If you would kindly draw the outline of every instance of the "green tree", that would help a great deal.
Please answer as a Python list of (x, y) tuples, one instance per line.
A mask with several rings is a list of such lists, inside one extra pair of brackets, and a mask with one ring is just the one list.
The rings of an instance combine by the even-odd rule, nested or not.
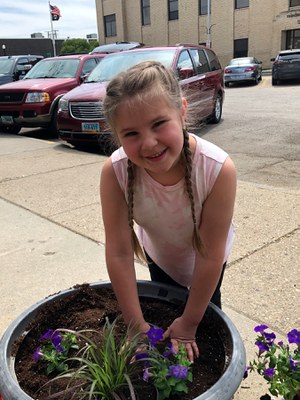
[(98, 41), (94, 40), (89, 42), (85, 39), (81, 39), (77, 38), (79, 39), (68, 39), (64, 41), (62, 46), (60, 52), (61, 55), (68, 54), (73, 54), (75, 53), (80, 54), (84, 54), (88, 53), (94, 49), (98, 44), (99, 46)]

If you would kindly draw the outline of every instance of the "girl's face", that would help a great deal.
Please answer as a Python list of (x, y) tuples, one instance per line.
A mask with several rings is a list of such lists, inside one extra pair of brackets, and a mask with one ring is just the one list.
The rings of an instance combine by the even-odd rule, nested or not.
[(136, 165), (147, 170), (152, 177), (158, 179), (175, 170), (180, 158), (183, 145), (183, 128), (187, 111), (187, 104), (185, 99), (182, 100), (182, 106), (180, 110), (176, 109), (168, 104), (166, 100), (160, 97), (156, 97), (150, 102), (126, 102), (118, 107), (115, 118), (115, 130), (120, 143), (123, 147), (129, 159)]

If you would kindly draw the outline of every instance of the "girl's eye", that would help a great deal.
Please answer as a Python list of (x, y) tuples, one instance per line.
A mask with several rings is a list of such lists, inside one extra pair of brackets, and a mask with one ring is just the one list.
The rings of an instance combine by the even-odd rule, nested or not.
[(161, 126), (164, 122), (167, 122), (164, 120), (160, 120), (154, 123), (154, 128)]
[(124, 135), (124, 137), (131, 137), (137, 135), (137, 132), (133, 131), (129, 131), (131, 132), (126, 132)]

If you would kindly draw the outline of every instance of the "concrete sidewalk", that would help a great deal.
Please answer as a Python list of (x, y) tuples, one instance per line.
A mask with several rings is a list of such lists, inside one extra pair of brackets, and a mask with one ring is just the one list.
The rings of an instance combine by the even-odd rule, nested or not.
[[(94, 154), (82, 155), (74, 150), (65, 152), (61, 146), (53, 152), (54, 143), (38, 142), (17, 154), (10, 147), (29, 143), (23, 138), (11, 137), (7, 148), (4, 140), (1, 147), (0, 206), (0, 265), (1, 277), (0, 284), (1, 296), (0, 335), (19, 314), (41, 298), (79, 283), (108, 279), (105, 266), (103, 226), (101, 222), (98, 197), (95, 193), (99, 180), (99, 174), (104, 158)], [(299, 326), (299, 191), (255, 184), (239, 180), (235, 214), (236, 238), (223, 283), (223, 308), (239, 330), (245, 344), (248, 360), (254, 357), (255, 351), (253, 327), (263, 322), (272, 328), (281, 339), (288, 331)], [(251, 374), (235, 395), (235, 400), (256, 400), (268, 390), (263, 378)], [(136, 263), (137, 279), (149, 279), (148, 270), (143, 266)], [(75, 176), (79, 180), (74, 184)]]

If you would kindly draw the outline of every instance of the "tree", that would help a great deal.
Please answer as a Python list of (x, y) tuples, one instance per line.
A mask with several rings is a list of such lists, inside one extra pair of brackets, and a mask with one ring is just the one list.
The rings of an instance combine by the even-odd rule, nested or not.
[(93, 50), (93, 49), (99, 45), (98, 41), (94, 40), (92, 41), (88, 41), (85, 39), (81, 39), (77, 38), (79, 39), (68, 39), (64, 41), (60, 51), (60, 55), (73, 54), (75, 53), (80, 54), (84, 54), (88, 53)]

